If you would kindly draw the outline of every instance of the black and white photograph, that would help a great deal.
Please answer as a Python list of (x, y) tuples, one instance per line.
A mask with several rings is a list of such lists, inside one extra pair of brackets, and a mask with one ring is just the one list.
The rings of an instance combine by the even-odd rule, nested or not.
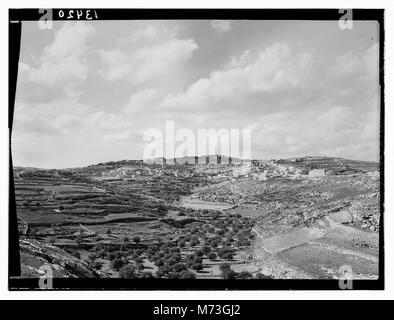
[(383, 182), (384, 138), (384, 25), (382, 9), (190, 10), (138, 9), (10, 9), (10, 112), (9, 290), (72, 289), (150, 290), (157, 289), (261, 289), (380, 290), (384, 288), (384, 186)]

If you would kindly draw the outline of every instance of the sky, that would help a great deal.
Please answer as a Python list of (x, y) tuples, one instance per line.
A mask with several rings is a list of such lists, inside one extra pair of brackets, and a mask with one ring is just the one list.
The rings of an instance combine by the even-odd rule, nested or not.
[(251, 130), (252, 157), (256, 159), (285, 158), (304, 155), (333, 156), (353, 159), (379, 161), (379, 145), (380, 90), (378, 78), (379, 46), (378, 23), (373, 21), (354, 21), (352, 29), (341, 30), (336, 21), (169, 20), (103, 21), (54, 22), (52, 30), (40, 29), (37, 22), (23, 22), (12, 138), (13, 165), (46, 168), (59, 168), (83, 166), (100, 162), (127, 159), (141, 159), (147, 144), (143, 139), (144, 132), (152, 127), (164, 131), (166, 121), (173, 121), (176, 129), (247, 129)]

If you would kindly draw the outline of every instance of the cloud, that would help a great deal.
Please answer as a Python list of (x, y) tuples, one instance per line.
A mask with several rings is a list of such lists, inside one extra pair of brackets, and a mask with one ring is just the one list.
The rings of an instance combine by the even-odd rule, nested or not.
[(107, 80), (112, 81), (121, 79), (130, 75), (132, 70), (132, 66), (128, 62), (128, 58), (126, 54), (118, 48), (108, 51), (100, 50), (99, 53), (103, 63), (106, 67), (100, 70), (100, 74)]
[(290, 46), (284, 43), (276, 43), (262, 50), (243, 52), (239, 57), (233, 56), (223, 68), (212, 71), (209, 77), (199, 79), (193, 83), (183, 92), (167, 95), (159, 106), (161, 111), (176, 114), (183, 113), (187, 118), (192, 114), (196, 125), (216, 128), (225, 127), (230, 128), (234, 125), (239, 128), (252, 127), (253, 149), (259, 156), (278, 157), (311, 154), (346, 156), (351, 158), (376, 160), (378, 155), (379, 109), (379, 96), (376, 65), (378, 58), (375, 46), (363, 52), (349, 51), (332, 59), (331, 64), (327, 65), (320, 61), (314, 50), (307, 51), (300, 47)]
[(278, 111), (278, 107), (283, 108), (291, 107), (290, 97), (294, 95), (302, 84), (300, 76), (306, 73), (311, 64), (311, 57), (309, 53), (292, 52), (286, 44), (277, 43), (258, 53), (253, 60), (248, 57), (250, 53), (243, 53), (239, 59), (232, 57), (230, 62), (224, 69), (213, 71), (208, 78), (203, 78), (190, 85), (185, 92), (167, 96), (162, 105), (165, 109), (183, 112), (202, 112), (239, 111), (246, 114), (257, 114)]
[(21, 74), (25, 74), (30, 72), (31, 68), (28, 64), (21, 62), (19, 62), (18, 71)]
[(220, 34), (227, 32), (231, 30), (231, 22), (227, 20), (212, 20), (211, 22), (211, 26), (213, 30)]
[(147, 27), (136, 31), (126, 38), (119, 40), (121, 48), (110, 50), (100, 50), (99, 53), (104, 66), (100, 71), (103, 78), (109, 81), (127, 80), (133, 83), (145, 83), (150, 80), (157, 80), (160, 78), (169, 77), (175, 68), (177, 68), (190, 59), (193, 53), (198, 47), (193, 39), (180, 39), (176, 36), (176, 32), (169, 32), (166, 30), (159, 30), (152, 26)]
[(38, 60), (38, 66), (30, 66), (26, 63), (20, 62), (21, 67), (20, 72), (22, 78), (40, 86), (44, 86), (53, 91), (60, 91), (68, 97), (72, 98), (76, 98), (82, 93), (80, 87), (86, 81), (89, 70), (85, 59), (85, 55), (88, 49), (87, 41), (95, 32), (94, 27), (90, 24), (82, 22), (75, 23), (67, 22), (62, 24), (61, 28), (55, 32), (54, 41), (44, 49)]
[(16, 105), (14, 123), (15, 132), (22, 133), (27, 133), (35, 137), (43, 134), (63, 136), (71, 139), (82, 140), (96, 139), (115, 132), (129, 129), (131, 124), (121, 115), (101, 110), (96, 107), (80, 103), (73, 100), (58, 99), (47, 103), (19, 103)]
[(340, 85), (356, 81), (360, 82), (365, 82), (378, 84), (379, 66), (379, 48), (377, 42), (371, 46), (363, 51), (349, 50), (336, 57), (332, 64), (331, 68), (327, 71), (330, 78), (339, 78), (342, 80)]
[(73, 99), (68, 100), (63, 98), (44, 103), (20, 103), (16, 104), (12, 140), (13, 160), (17, 163), (27, 163), (32, 166), (48, 168), (57, 167), (69, 167), (92, 164), (92, 163), (113, 160), (121, 155), (122, 158), (130, 158), (130, 153), (135, 153), (142, 141), (142, 135), (135, 127), (133, 121), (121, 114), (101, 110), (96, 107), (78, 102)]
[(224, 66), (227, 68), (232, 68), (243, 67), (250, 63), (252, 58), (249, 50), (245, 50), (239, 57), (234, 55), (230, 57), (230, 61)]
[(55, 37), (53, 43), (52, 43), (44, 49), (41, 59), (46, 61), (47, 60), (51, 60), (58, 61), (63, 58), (72, 56), (80, 58), (85, 54), (88, 47), (86, 43), (88, 38), (94, 34), (95, 30), (92, 24), (83, 22), (74, 23), (66, 22), (62, 26), (59, 30), (55, 32)]
[(263, 158), (277, 158), (306, 155), (329, 156), (335, 156), (354, 159), (377, 160), (379, 152), (378, 136), (379, 132), (379, 115), (377, 103), (369, 106), (369, 113), (355, 113), (351, 107), (326, 104), (324, 112), (318, 108), (312, 109), (307, 112), (295, 112), (291, 110), (284, 112), (258, 117), (254, 123), (252, 134), (252, 148), (254, 155), (259, 155)]
[(126, 46), (131, 44), (135, 44), (139, 42), (153, 43), (157, 41), (163, 33), (166, 38), (172, 38), (176, 36), (176, 29), (170, 31), (166, 29), (161, 30), (151, 25), (146, 26), (138, 29), (133, 32), (127, 36), (119, 39), (118, 42), (120, 46)]
[[(14, 160), (19, 164), (47, 167), (55, 166), (60, 167), (94, 163), (109, 160), (141, 158), (143, 148), (142, 135), (147, 128), (163, 128), (166, 120), (174, 120), (176, 128), (205, 129), (235, 128), (252, 130), (253, 156), (257, 158), (275, 158), (313, 154), (369, 160), (378, 160), (379, 119), (378, 46), (360, 31), (351, 34), (340, 32), (331, 34), (318, 29), (311, 39), (286, 23), (282, 27), (268, 30), (251, 25), (256, 33), (251, 34), (247, 22), (240, 23), (246, 27), (237, 29), (237, 38), (227, 32), (225, 46), (218, 47), (218, 36), (206, 36), (205, 31), (213, 34), (231, 31), (232, 23), (220, 20), (212, 23), (212, 29), (190, 27), (193, 22), (140, 22), (133, 24), (132, 31), (125, 37), (125, 24), (101, 22), (97, 24), (62, 22), (52, 39), (42, 39), (42, 31), (29, 33), (22, 45), (12, 143)], [(340, 38), (337, 42), (326, 41), (334, 36)], [(361, 38), (361, 34), (368, 40), (366, 45)], [(272, 39), (281, 40), (277, 44)], [(374, 30), (367, 26), (370, 33)]]
[(149, 110), (156, 110), (157, 106), (159, 105), (162, 98), (164, 94), (154, 89), (145, 89), (131, 95), (131, 96), (123, 111), (127, 114), (140, 113), (140, 112), (149, 113)]
[(62, 89), (66, 96), (71, 97), (78, 97), (81, 93), (79, 86), (87, 79), (88, 68), (82, 61), (74, 57), (67, 57), (57, 61), (42, 62), (39, 68), (32, 68), (28, 77), (29, 80), (38, 84), (42, 84), (49, 87), (56, 88), (62, 87)]

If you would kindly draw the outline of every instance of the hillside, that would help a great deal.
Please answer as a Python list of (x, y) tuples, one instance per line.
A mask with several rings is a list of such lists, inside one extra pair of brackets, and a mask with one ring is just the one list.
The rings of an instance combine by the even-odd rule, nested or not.
[(238, 161), (228, 164), (191, 165), (186, 157), (183, 164), (152, 164), (129, 160), (96, 164), (87, 167), (56, 170), (14, 167), (14, 177), (22, 263), (25, 277), (37, 276), (38, 263), (56, 264), (61, 254), (70, 263), (57, 268), (60, 277), (79, 277), (89, 274), (89, 277), (181, 277), (216, 278), (231, 276), (218, 267), (225, 262), (231, 265), (233, 277), (316, 278), (328, 278), (337, 276), (339, 266), (350, 262), (355, 268), (356, 277), (377, 277), (378, 237), (380, 216), (379, 165), (375, 163), (326, 157), (305, 157), (294, 159)]

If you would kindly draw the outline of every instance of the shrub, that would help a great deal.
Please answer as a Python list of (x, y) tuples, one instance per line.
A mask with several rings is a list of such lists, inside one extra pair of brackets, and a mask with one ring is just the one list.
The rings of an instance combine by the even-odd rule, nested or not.
[(143, 263), (144, 262), (144, 258), (140, 257), (137, 257), (135, 260), (136, 263)]
[(139, 278), (141, 278), (145, 279), (154, 278), (153, 274), (151, 273), (153, 272), (144, 272), (140, 274)]
[(218, 256), (223, 259), (230, 260), (233, 258), (233, 250), (231, 248), (227, 247), (222, 247), (218, 252)]
[(51, 237), (49, 237), (44, 241), (47, 243), (53, 245), (55, 242), (55, 238)]
[(148, 247), (148, 252), (153, 254), (157, 252), (159, 249), (160, 248), (156, 245), (152, 245)]
[(168, 209), (165, 205), (161, 204), (159, 204), (157, 208), (159, 215), (162, 216), (166, 215), (168, 213)]
[(133, 250), (132, 252), (131, 250), (131, 255), (133, 258), (134, 259), (140, 258), (139, 257), (139, 252), (137, 250)]
[(90, 269), (99, 270), (102, 268), (102, 264), (99, 262), (97, 261), (93, 261), (88, 264), (90, 265), (88, 265)]
[(178, 279), (179, 277), (179, 273), (177, 272), (170, 272), (168, 276), (170, 279)]
[(191, 266), (194, 263), (202, 263), (202, 257), (197, 255), (198, 254), (194, 253), (192, 254), (187, 256), (186, 260)]
[(208, 259), (212, 260), (216, 260), (217, 259), (217, 255), (213, 252), (210, 252), (208, 255)]
[(196, 277), (194, 273), (188, 270), (184, 270), (179, 273), (179, 279), (195, 279)]
[(141, 239), (139, 236), (135, 236), (134, 235), (133, 240), (136, 244), (140, 243)]
[(164, 265), (162, 267), (161, 265), (156, 273), (157, 277), (161, 278), (162, 277), (168, 275), (169, 271), (170, 273), (170, 268), (168, 266)]
[(268, 275), (265, 275), (261, 273), (257, 273), (255, 276), (255, 279), (274, 279), (274, 278)]
[(208, 246), (204, 245), (201, 249), (201, 253), (202, 252), (206, 255), (210, 253), (211, 252), (211, 248)]
[(194, 263), (192, 266), (193, 270), (199, 271), (203, 269), (203, 265), (200, 263)]
[(164, 260), (160, 258), (154, 261), (154, 263), (155, 265), (159, 267), (164, 266)]
[(172, 247), (170, 250), (171, 253), (180, 253), (181, 251), (181, 249), (180, 248), (176, 246), (177, 247)]
[(116, 270), (118, 270), (122, 267), (123, 267), (125, 263), (124, 262), (123, 260), (119, 258), (116, 258), (111, 261), (111, 267)]
[(238, 278), (243, 279), (250, 279), (252, 278), (252, 274), (250, 272), (246, 271), (243, 271), (238, 274)]
[(216, 212), (213, 213), (212, 216), (213, 219), (218, 219), (220, 217), (220, 213), (216, 211)]
[(212, 240), (210, 243), (211, 247), (216, 248), (217, 248), (220, 242), (221, 241), (216, 240)]
[(201, 250), (197, 250), (195, 253), (195, 255), (199, 257), (203, 257), (204, 256), (204, 252)]
[(139, 271), (145, 270), (143, 269), (145, 268), (143, 263), (137, 263), (136, 266), (138, 270)]
[(135, 276), (135, 266), (131, 264), (127, 264), (125, 265), (124, 265), (120, 268), (119, 273), (120, 278), (134, 278)]
[(231, 241), (230, 241), (227, 240), (223, 242), (223, 246), (225, 246), (230, 247), (232, 245)]
[(226, 253), (222, 255), (222, 259), (227, 260), (232, 260), (233, 258), (233, 253), (229, 252)]
[(194, 239), (190, 241), (190, 246), (193, 246), (191, 247), (198, 245), (199, 243), (199, 241)]
[(171, 259), (168, 259), (166, 263), (170, 266), (174, 265), (178, 262), (177, 259), (173, 258), (169, 258)]
[(178, 263), (174, 265), (172, 269), (176, 272), (180, 272), (188, 269), (186, 267), (185, 265), (181, 263)]
[(107, 259), (112, 261), (113, 260), (117, 257), (115, 253), (113, 252), (111, 252), (107, 254)]
[(93, 261), (97, 258), (97, 255), (94, 253), (92, 253), (88, 255), (88, 258)]
[(243, 238), (238, 239), (237, 244), (237, 246), (249, 246), (250, 244), (250, 240), (246, 238), (242, 237)]
[(224, 272), (222, 271), (226, 270), (231, 269), (231, 265), (228, 263), (222, 263), (222, 265), (221, 263), (219, 267), (220, 271)]
[(225, 269), (227, 270), (222, 271), (222, 275), (221, 275), (223, 279), (236, 279), (237, 277), (237, 273), (234, 271), (230, 269)]

